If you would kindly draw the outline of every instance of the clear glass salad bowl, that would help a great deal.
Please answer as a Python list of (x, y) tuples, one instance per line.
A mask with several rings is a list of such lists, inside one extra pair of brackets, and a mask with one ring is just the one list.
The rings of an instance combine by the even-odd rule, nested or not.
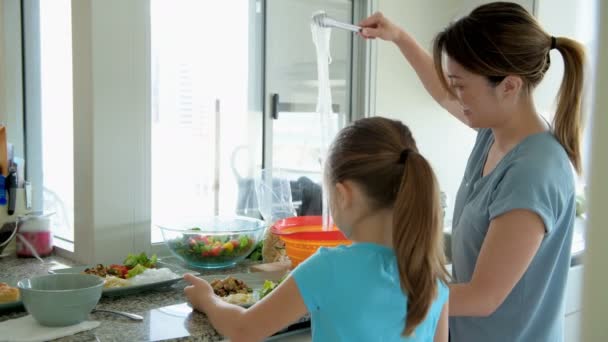
[(190, 219), (184, 219), (174, 223), (157, 225), (161, 231), (164, 241), (172, 253), (190, 266), (198, 268), (224, 268), (233, 266), (247, 257), (254, 249), (257, 244), (263, 237), (266, 226), (264, 221), (247, 217), (234, 216), (236, 217), (206, 217)]

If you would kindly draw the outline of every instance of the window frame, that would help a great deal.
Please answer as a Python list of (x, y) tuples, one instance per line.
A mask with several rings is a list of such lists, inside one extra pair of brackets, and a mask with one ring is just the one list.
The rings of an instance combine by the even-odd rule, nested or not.
[[(150, 0), (92, 2), (72, 0), (72, 30), (74, 106), (74, 242), (55, 239), (56, 250), (58, 254), (83, 263), (111, 263), (128, 253), (139, 252), (167, 254), (168, 250), (163, 243), (151, 243), (151, 100)], [(41, 137), (39, 22), (39, 0), (19, 1), (23, 6), (22, 18), (24, 22), (25, 107), (28, 179), (34, 184), (42, 184)], [(370, 115), (373, 107), (369, 104), (373, 88), (368, 85), (374, 80), (373, 65), (369, 63), (374, 50), (373, 45), (354, 39), (352, 58), (357, 64), (353, 66), (352, 77), (357, 86), (352, 93), (351, 119)], [(357, 21), (377, 9), (376, 0), (362, 2), (354, 1), (354, 15)], [(33, 186), (36, 208), (41, 208), (42, 187)], [(265, 0), (256, 0), (264, 8)]]
[(0, 2), (0, 123), (7, 127), (7, 140), (14, 146), (14, 157), (26, 158), (25, 142), (24, 119), (24, 104), (23, 97), (24, 89), (22, 33), (23, 28), (21, 18), (22, 8), (22, 4), (20, 0), (7, 0)]

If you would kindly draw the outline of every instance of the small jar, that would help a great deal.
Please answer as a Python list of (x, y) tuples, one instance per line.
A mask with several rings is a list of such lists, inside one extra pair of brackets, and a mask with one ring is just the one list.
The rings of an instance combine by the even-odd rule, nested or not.
[(18, 222), (17, 243), (17, 256), (22, 257), (36, 257), (35, 252), (41, 257), (50, 255), (53, 251), (53, 245), (51, 227), (51, 217), (52, 213), (48, 214), (31, 214), (26, 216), (20, 217)]

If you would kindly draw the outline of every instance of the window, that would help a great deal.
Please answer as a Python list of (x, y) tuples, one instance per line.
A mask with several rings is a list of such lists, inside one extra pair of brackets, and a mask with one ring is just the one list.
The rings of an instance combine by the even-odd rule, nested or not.
[[(232, 215), (245, 208), (239, 207), (239, 195), (249, 190), (240, 181), (255, 165), (261, 155), (262, 137), (261, 130), (262, 112), (250, 107), (254, 97), (260, 97), (261, 79), (249, 79), (258, 67), (252, 62), (263, 47), (250, 44), (250, 35), (262, 15), (255, 2), (238, 0), (206, 2), (192, 0), (177, 2), (153, 0), (151, 4), (152, 96), (152, 181), (152, 224), (168, 222), (175, 218), (202, 215)], [(152, 242), (159, 242), (163, 239), (159, 231), (152, 228)]]
[[(281, 145), (290, 143), (289, 129), (277, 122), (277, 134), (285, 134), (274, 142), (265, 140), (274, 135), (267, 105), (271, 91), (266, 83), (269, 57), (291, 49), (304, 49), (314, 56), (313, 44), (301, 46), (299, 39), (286, 40), (278, 46), (266, 46), (265, 22), (269, 15), (285, 19), (295, 11), (286, 13), (276, 0), (234, 0), (217, 2), (152, 0), (148, 2), (58, 1), (23, 1), (27, 156), (28, 179), (33, 183), (34, 209), (55, 211), (54, 232), (61, 242), (74, 242), (60, 246), (67, 255), (83, 262), (115, 262), (116, 256), (136, 251), (150, 251), (162, 238), (155, 224), (198, 215), (247, 215), (259, 217), (256, 205), (251, 203), (254, 175), (262, 168), (265, 149), (287, 150)], [(312, 12), (332, 2), (295, 2), (302, 6), (297, 12), (307, 26)], [(291, 79), (293, 89), (304, 88), (308, 94), (314, 94), (313, 72), (303, 78)], [(338, 54), (332, 54), (334, 60), (350, 63), (353, 54), (350, 42), (343, 41)], [(343, 63), (338, 75), (340, 89), (350, 89), (351, 67)], [(282, 68), (285, 78), (301, 61), (309, 72), (316, 61), (307, 59), (291, 61)], [(339, 96), (341, 120), (350, 117), (350, 93)], [(337, 3), (336, 15), (352, 15), (354, 2)], [(370, 12), (363, 6), (358, 17)], [(265, 167), (272, 167), (273, 159), (269, 158)], [(275, 86), (280, 79), (268, 78)], [(296, 167), (305, 170), (308, 166), (301, 163)], [(305, 101), (305, 109), (315, 102)], [(277, 10), (270, 14), (268, 5)]]
[(47, 1), (40, 1), (41, 75), (42, 138), (44, 201), (44, 209), (55, 211), (54, 220), (54, 231), (56, 235), (73, 242), (74, 234), (73, 226), (74, 218), (74, 168), (73, 147), (72, 72), (71, 19), (71, 0), (60, 0), (51, 2)]
[[(321, 186), (321, 119), (316, 110), (318, 90), (316, 49), (312, 39), (310, 24), (311, 14), (322, 8), (331, 17), (342, 22), (352, 23), (356, 6), (352, 1), (346, 1), (329, 3), (324, 1), (270, 0), (269, 4), (266, 36), (268, 40), (267, 56), (268, 60), (266, 86), (273, 97), (273, 103), (270, 110), (276, 112), (271, 123), (272, 141), (265, 141), (272, 147), (266, 161), (275, 167), (285, 170), (288, 177), (294, 180), (305, 177)], [(329, 69), (329, 81), (332, 93), (332, 103), (331, 132), (343, 127), (349, 120), (351, 113), (351, 78), (353, 42), (353, 34), (347, 30), (332, 29), (330, 36), (330, 49), (331, 63)], [(282, 48), (294, 40), (302, 42), (290, 49)]]

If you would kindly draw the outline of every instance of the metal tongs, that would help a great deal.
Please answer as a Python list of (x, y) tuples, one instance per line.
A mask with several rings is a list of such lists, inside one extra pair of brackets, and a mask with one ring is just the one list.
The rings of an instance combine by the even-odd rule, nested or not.
[(318, 11), (313, 14), (312, 19), (313, 22), (320, 27), (330, 28), (330, 27), (343, 29), (359, 33), (362, 29), (362, 28), (358, 26), (346, 23), (341, 22), (330, 17), (323, 11)]

